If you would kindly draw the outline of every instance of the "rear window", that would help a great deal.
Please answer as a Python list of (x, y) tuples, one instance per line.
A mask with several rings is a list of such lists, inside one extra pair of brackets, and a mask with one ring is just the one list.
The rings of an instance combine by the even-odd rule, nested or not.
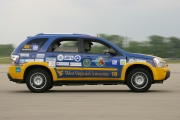
[(48, 39), (49, 38), (39, 38), (31, 40), (29, 42), (22, 47), (20, 51), (23, 52), (35, 52), (39, 51), (44, 44), (45, 44)]

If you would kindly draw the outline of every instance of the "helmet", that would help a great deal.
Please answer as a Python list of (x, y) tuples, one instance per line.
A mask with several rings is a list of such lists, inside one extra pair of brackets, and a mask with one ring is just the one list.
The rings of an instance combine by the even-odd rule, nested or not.
[(91, 49), (91, 45), (93, 45), (93, 43), (89, 41), (85, 41), (84, 44), (85, 49), (90, 50)]
[(54, 50), (60, 46), (62, 44), (60, 42), (56, 42), (53, 46), (53, 48)]

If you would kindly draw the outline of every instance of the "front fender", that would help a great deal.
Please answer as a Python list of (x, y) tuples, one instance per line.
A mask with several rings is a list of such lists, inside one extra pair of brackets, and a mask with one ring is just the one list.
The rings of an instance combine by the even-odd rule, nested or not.
[(126, 73), (128, 70), (128, 68), (132, 67), (130, 66), (138, 65), (142, 65), (147, 67), (151, 70), (153, 75), (153, 79), (155, 79), (157, 75), (155, 68), (156, 67), (154, 67), (150, 64), (146, 62), (135, 62), (132, 64), (128, 63), (125, 65), (124, 66), (122, 70), (121, 79), (121, 80), (125, 80), (126, 74)]

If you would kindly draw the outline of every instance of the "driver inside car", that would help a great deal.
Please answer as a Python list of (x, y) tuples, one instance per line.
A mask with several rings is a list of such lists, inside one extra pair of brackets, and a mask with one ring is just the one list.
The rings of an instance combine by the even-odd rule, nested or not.
[(92, 47), (93, 43), (89, 41), (85, 41), (84, 44), (85, 52), (88, 53), (89, 53)]
[(52, 49), (53, 47), (53, 51), (57, 51), (57, 50), (61, 44), (60, 42), (56, 42), (53, 46)]

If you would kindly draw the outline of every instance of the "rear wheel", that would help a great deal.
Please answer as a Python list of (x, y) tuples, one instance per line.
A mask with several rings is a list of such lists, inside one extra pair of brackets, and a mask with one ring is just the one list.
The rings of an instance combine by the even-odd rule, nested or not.
[(26, 84), (30, 91), (37, 93), (46, 92), (51, 86), (51, 78), (48, 72), (45, 70), (38, 68), (39, 69), (34, 69), (28, 73), (26, 80)]
[(148, 90), (151, 86), (152, 82), (152, 77), (150, 73), (145, 69), (141, 68), (138, 68), (134, 69), (131, 71), (130, 72), (128, 75), (127, 80), (127, 84), (129, 88), (133, 91), (138, 92), (144, 92)]

